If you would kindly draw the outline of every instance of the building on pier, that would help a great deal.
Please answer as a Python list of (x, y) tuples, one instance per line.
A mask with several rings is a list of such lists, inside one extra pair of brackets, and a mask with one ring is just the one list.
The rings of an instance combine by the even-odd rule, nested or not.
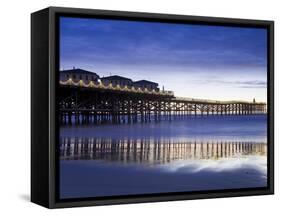
[(114, 76), (103, 77), (100, 79), (103, 84), (107, 86), (107, 85), (112, 84), (112, 86), (118, 86), (116, 85), (131, 87), (133, 86), (133, 81), (131, 79), (124, 77), (116, 75), (112, 75)]
[(148, 89), (150, 91), (152, 90), (159, 91), (158, 84), (158, 83), (153, 82), (145, 80), (138, 80), (140, 81), (136, 81), (132, 84), (136, 87), (143, 89)]
[(60, 79), (61, 81), (65, 81), (71, 79), (76, 82), (82, 80), (86, 83), (91, 81), (96, 82), (98, 82), (99, 78), (99, 74), (98, 76), (96, 73), (89, 71), (77, 68), (75, 68), (68, 70), (64, 70), (60, 71)]

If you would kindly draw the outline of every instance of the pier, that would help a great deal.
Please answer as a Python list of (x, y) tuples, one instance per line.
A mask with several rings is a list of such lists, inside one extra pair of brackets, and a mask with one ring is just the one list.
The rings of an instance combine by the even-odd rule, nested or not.
[(60, 122), (64, 124), (101, 124), (105, 123), (118, 124), (124, 123), (128, 124), (140, 122), (144, 123), (153, 121), (158, 122), (162, 120), (170, 120), (192, 116), (227, 115), (246, 115), (263, 114), (267, 113), (266, 103), (233, 100), (227, 101), (208, 100), (183, 97), (176, 97), (172, 91), (166, 91), (157, 89), (152, 89), (109, 83), (105, 84), (101, 82), (79, 80), (75, 81), (70, 78), (66, 80), (60, 80), (59, 95), (59, 114)]

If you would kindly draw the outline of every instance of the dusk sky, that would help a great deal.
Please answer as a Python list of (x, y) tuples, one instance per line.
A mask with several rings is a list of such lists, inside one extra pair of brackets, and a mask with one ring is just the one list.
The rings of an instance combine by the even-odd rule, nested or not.
[(267, 62), (267, 38), (265, 29), (229, 27), (198, 25), (176, 24), (97, 19), (75, 18), (60, 18), (60, 69), (70, 69), (74, 67), (92, 71), (102, 76), (117, 75), (128, 77), (134, 80), (146, 79), (159, 83), (159, 87), (174, 91), (176, 96), (223, 100), (253, 100), (266, 102)]

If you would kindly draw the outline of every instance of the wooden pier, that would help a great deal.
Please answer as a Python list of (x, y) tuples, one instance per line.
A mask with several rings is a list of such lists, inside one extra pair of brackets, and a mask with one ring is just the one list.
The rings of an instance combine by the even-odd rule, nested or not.
[(116, 85), (105, 85), (93, 82), (85, 83), (81, 80), (78, 82), (74, 82), (70, 79), (66, 81), (60, 81), (59, 96), (60, 122), (66, 124), (101, 124), (108, 123), (115, 124), (126, 123), (128, 124), (140, 122), (144, 123), (153, 121), (158, 122), (162, 120), (171, 120), (179, 118), (184, 118), (190, 116), (228, 115), (244, 115), (263, 114), (267, 113), (266, 103), (251, 102), (245, 101), (222, 101), (188, 98), (176, 97), (172, 91), (159, 91)]

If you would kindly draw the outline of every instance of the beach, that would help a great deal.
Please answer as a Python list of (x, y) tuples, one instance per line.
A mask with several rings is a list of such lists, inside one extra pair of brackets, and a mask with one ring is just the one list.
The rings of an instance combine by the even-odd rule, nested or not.
[(80, 125), (62, 126), (60, 130), (60, 197), (64, 198), (93, 197), (142, 194), (179, 192), (184, 192), (244, 188), (267, 187), (267, 122), (266, 115), (244, 115), (242, 116), (191, 116), (187, 118), (161, 122), (112, 125), (114, 124), (94, 125)]

